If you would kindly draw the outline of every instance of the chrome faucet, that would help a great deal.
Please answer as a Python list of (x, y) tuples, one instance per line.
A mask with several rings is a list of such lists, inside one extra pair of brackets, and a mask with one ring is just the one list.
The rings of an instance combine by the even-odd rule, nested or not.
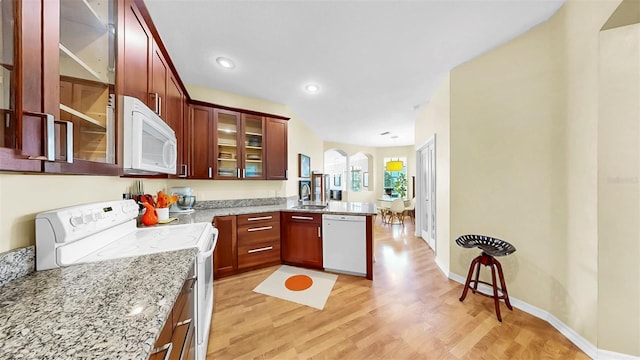
[(301, 205), (305, 199), (309, 199), (310, 201), (311, 194), (311, 190), (309, 185), (305, 183), (306, 184), (302, 184), (302, 186), (299, 202)]

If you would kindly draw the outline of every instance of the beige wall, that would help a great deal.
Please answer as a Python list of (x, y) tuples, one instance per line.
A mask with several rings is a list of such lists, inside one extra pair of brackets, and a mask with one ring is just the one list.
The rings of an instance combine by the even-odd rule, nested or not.
[[(133, 183), (134, 179), (116, 177), (61, 175), (28, 175), (8, 173), (0, 173), (0, 252), (35, 244), (34, 218), (37, 213), (57, 208), (92, 202), (120, 199)], [(297, 163), (297, 153), (304, 153), (312, 157), (312, 166), (322, 165), (323, 151), (323, 141), (286, 106), (266, 101), (208, 89), (188, 86), (189, 92), (194, 99), (213, 102), (219, 104), (291, 117), (288, 125), (289, 181), (237, 181), (144, 179), (145, 191), (151, 193), (174, 186), (188, 186), (193, 187), (198, 200), (208, 200), (296, 196), (298, 192)]]
[(640, 231), (639, 223), (640, 209), (640, 23), (603, 31), (600, 36), (600, 73), (599, 91), (598, 161), (599, 177), (598, 246), (599, 259), (598, 268), (599, 288), (598, 318), (599, 324), (598, 341), (601, 348), (636, 355), (640, 354)]
[[(587, 340), (602, 349), (638, 355), (640, 283), (637, 211), (638, 147), (640, 139), (632, 126), (621, 129), (632, 144), (604, 132), (605, 117), (598, 118), (599, 73), (598, 66), (599, 30), (621, 1), (569, 1), (552, 19), (510, 42), (455, 68), (450, 74), (450, 164), (451, 168), (450, 239), (465, 233), (486, 233), (506, 240), (517, 246), (517, 253), (502, 259), (510, 295), (550, 312)], [(636, 184), (601, 186), (606, 180), (600, 172), (600, 198), (598, 198), (598, 157), (602, 166), (604, 153), (612, 177), (619, 170), (632, 171)], [(469, 263), (475, 252), (451, 245), (450, 268), (453, 273), (466, 277)], [(638, 109), (638, 77), (630, 77), (627, 84), (616, 83), (622, 93), (634, 95), (630, 103)], [(614, 230), (600, 228), (603, 217), (627, 224)], [(630, 166), (616, 152), (617, 147), (635, 155)], [(628, 191), (625, 196), (618, 193), (603, 203), (603, 191), (613, 191), (609, 188)], [(629, 58), (627, 64), (638, 69), (638, 58)], [(613, 91), (607, 96), (622, 100)], [(632, 118), (637, 126), (639, 110)], [(631, 297), (623, 302), (615, 295)], [(616, 254), (608, 253), (613, 243)]]
[(603, 349), (598, 329), (603, 329), (596, 316), (599, 306), (598, 287), (601, 280), (598, 279), (598, 241), (598, 200), (597, 196), (598, 176), (598, 93), (598, 65), (599, 30), (616, 8), (620, 0), (583, 2), (579, 1), (569, 1), (559, 15), (563, 25), (566, 80), (564, 100), (566, 104), (566, 137), (567, 177), (566, 182), (567, 214), (566, 245), (567, 251), (565, 280), (563, 284), (567, 297), (558, 297), (555, 314), (588, 340)]
[(436, 261), (447, 274), (450, 269), (450, 247), (453, 242), (450, 232), (450, 117), (450, 81), (449, 74), (446, 74), (439, 87), (428, 103), (423, 109), (416, 120), (415, 129), (415, 140), (416, 148), (422, 147), (435, 133), (436, 177)]
[[(121, 199), (123, 193), (129, 192), (130, 187), (133, 183), (134, 179), (123, 179), (118, 177), (57, 175), (27, 175), (7, 173), (0, 173), (0, 252), (35, 244), (35, 225), (34, 220), (37, 213), (53, 209), (85, 203)], [(144, 179), (145, 191), (151, 193), (165, 188), (165, 180), (148, 180)]]
[[(563, 288), (563, 261), (566, 257), (564, 225), (566, 209), (563, 193), (564, 179), (563, 123), (560, 102), (555, 100), (562, 94), (562, 68), (556, 44), (559, 40), (557, 21), (552, 21), (530, 31), (516, 40), (458, 67), (451, 72), (451, 238), (466, 234), (486, 234), (509, 241), (519, 250), (516, 254), (502, 259), (510, 295), (547, 310), (552, 310), (552, 292)], [(452, 272), (465, 277), (470, 261), (478, 252), (460, 248), (452, 242), (450, 266)]]

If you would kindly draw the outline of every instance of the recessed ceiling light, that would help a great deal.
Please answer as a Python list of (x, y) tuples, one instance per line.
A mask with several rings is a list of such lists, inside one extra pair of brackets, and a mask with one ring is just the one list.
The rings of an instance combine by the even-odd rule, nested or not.
[(319, 92), (320, 88), (319, 85), (315, 84), (311, 83), (313, 84), (309, 84), (305, 85), (304, 89), (309, 93), (315, 93)]
[(229, 69), (231, 69), (235, 67), (235, 66), (234, 62), (230, 59), (225, 57), (220, 57), (216, 58), (216, 60), (217, 63), (224, 68)]

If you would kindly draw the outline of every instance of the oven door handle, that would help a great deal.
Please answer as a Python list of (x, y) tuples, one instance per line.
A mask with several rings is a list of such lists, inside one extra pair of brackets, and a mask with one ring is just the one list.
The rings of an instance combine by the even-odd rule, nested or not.
[(200, 259), (204, 259), (208, 257), (212, 256), (213, 253), (215, 248), (216, 242), (216, 240), (214, 240), (210, 249), (204, 252), (198, 253), (198, 258)]

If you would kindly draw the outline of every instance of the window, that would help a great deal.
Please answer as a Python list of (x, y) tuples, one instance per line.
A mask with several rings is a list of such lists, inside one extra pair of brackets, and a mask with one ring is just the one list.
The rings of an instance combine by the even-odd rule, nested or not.
[(397, 158), (384, 158), (384, 176), (383, 187), (384, 195), (392, 197), (397, 197), (406, 198), (407, 194), (406, 162), (406, 158), (402, 157)]

